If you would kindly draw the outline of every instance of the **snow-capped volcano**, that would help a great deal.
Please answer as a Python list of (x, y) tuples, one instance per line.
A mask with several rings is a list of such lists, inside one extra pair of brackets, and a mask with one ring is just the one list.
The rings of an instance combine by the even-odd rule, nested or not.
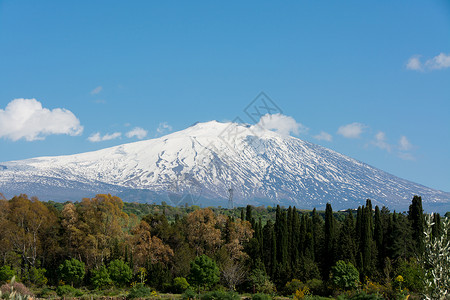
[(450, 208), (450, 193), (435, 190), (397, 177), (329, 149), (289, 136), (285, 136), (257, 126), (212, 121), (204, 123), (198, 123), (184, 130), (154, 139), (121, 145), (97, 151), (65, 156), (45, 157), (0, 163), (0, 191), (7, 197), (22, 193), (38, 196), (41, 200), (79, 200), (83, 197), (91, 197), (96, 193), (109, 193), (119, 195), (126, 201), (166, 202), (177, 205), (189, 202), (227, 206), (230, 193), (236, 205), (251, 204), (272, 204), (294, 205), (300, 208), (322, 207), (329, 201), (335, 209), (355, 208), (369, 198), (377, 205), (385, 205), (390, 208), (406, 210), (413, 196), (421, 195), (426, 207)]

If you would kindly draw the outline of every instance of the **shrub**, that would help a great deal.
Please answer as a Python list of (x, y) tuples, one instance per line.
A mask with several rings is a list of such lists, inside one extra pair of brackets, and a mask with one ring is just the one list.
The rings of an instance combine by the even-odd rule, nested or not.
[(234, 292), (214, 291), (212, 291), (201, 295), (200, 299), (203, 300), (240, 300), (240, 298), (238, 294)]
[(43, 288), (37, 296), (44, 299), (56, 298), (57, 294), (55, 291), (50, 288), (46, 287), (44, 288)]
[(182, 295), (182, 299), (185, 300), (195, 299), (197, 294), (191, 289), (189, 287)]
[(294, 294), (297, 290), (300, 290), (306, 285), (297, 279), (292, 279), (290, 282), (286, 283), (285, 288), (286, 295), (290, 295)]
[(368, 294), (363, 291), (361, 292), (356, 294), (351, 297), (350, 299), (355, 300), (380, 300), (384, 298), (378, 296), (375, 294)]
[(61, 276), (61, 278), (64, 282), (74, 284), (79, 284), (83, 279), (85, 275), (85, 264), (82, 262), (76, 259), (72, 258), (71, 260), (66, 260), (60, 265), (58, 269)]
[(8, 295), (8, 299), (19, 299), (20, 297), (29, 298), (27, 297), (32, 297), (33, 295), (27, 287), (21, 283), (15, 281), (15, 276), (13, 276), (10, 283), (5, 284), (0, 287), (0, 298), (2, 298), (2, 295)]
[(57, 287), (56, 292), (58, 296), (63, 297), (61, 296), (79, 297), (83, 295), (83, 292), (80, 290), (73, 287), (69, 285), (62, 285)]
[(257, 294), (253, 294), (251, 299), (254, 300), (272, 300), (272, 297), (270, 295), (262, 293), (255, 293)]
[(46, 284), (48, 280), (45, 275), (46, 271), (46, 269), (44, 268), (38, 268), (32, 267), (29, 272), (29, 276), (30, 282), (38, 286), (42, 286)]
[(123, 260), (117, 259), (112, 261), (111, 261), (109, 265), (108, 270), (111, 280), (118, 286), (125, 286), (131, 281), (133, 274), (133, 273), (130, 267)]
[(176, 277), (174, 280), (173, 284), (173, 288), (175, 292), (180, 293), (184, 292), (185, 290), (189, 288), (190, 285), (189, 284), (186, 279), (187, 278), (181, 277)]
[(9, 280), (14, 276), (15, 276), (15, 271), (9, 266), (5, 266), (7, 265), (0, 267), (0, 282), (5, 282)]
[(219, 277), (220, 273), (216, 263), (209, 257), (205, 255), (202, 255), (195, 258), (195, 260), (191, 262), (191, 266), (190, 270), (189, 281), (196, 286), (199, 291), (201, 286), (207, 288), (212, 286), (219, 281)]
[(319, 295), (324, 293), (324, 288), (323, 281), (319, 279), (311, 279), (306, 282), (306, 285), (310, 290), (312, 294), (319, 294)]
[(136, 298), (144, 298), (150, 296), (152, 292), (150, 288), (145, 286), (141, 283), (137, 284), (130, 290), (130, 291), (127, 297), (127, 298), (131, 299)]
[(294, 299), (296, 300), (303, 299), (307, 296), (310, 295), (310, 291), (308, 287), (306, 286), (305, 286), (302, 288), (297, 290), (294, 295)]
[(111, 284), (112, 282), (109, 275), (107, 268), (103, 265), (101, 265), (100, 268), (91, 270), (91, 282), (95, 289), (96, 288), (102, 288)]
[(424, 270), (421, 267), (418, 261), (416, 261), (413, 259), (408, 260), (410, 261), (400, 260), (399, 265), (397, 269), (397, 273), (402, 275), (403, 280), (400, 286), (398, 287), (402, 288), (406, 288), (411, 291), (418, 292), (422, 292), (425, 288), (424, 284), (425, 278)]
[(254, 269), (250, 277), (250, 282), (255, 289), (259, 293), (272, 294), (276, 290), (274, 285), (270, 280), (263, 270), (258, 269)]
[(336, 263), (336, 265), (332, 267), (332, 275), (331, 280), (334, 285), (339, 288), (344, 290), (356, 288), (359, 281), (359, 272), (351, 263), (347, 263), (341, 260)]

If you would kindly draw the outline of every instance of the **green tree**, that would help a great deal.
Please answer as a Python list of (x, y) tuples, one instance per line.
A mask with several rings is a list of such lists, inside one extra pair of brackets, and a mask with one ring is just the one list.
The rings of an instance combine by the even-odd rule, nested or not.
[(325, 220), (324, 237), (325, 237), (324, 244), (325, 247), (324, 252), (323, 264), (322, 268), (323, 272), (323, 278), (327, 279), (329, 276), (330, 267), (331, 267), (334, 261), (335, 247), (335, 221), (332, 209), (331, 204), (327, 203), (326, 206), (325, 216)]
[(269, 220), (266, 224), (263, 229), (263, 250), (262, 248), (263, 255), (263, 259), (264, 265), (268, 274), (273, 274), (275, 267), (277, 263), (276, 256), (276, 239), (273, 221)]
[[(276, 262), (277, 260), (276, 270), (272, 277), (275, 282), (280, 282), (284, 281), (283, 286), (287, 281), (287, 277), (289, 277), (288, 252), (288, 234), (287, 219), (286, 212), (281, 210), (280, 206), (277, 204), (275, 226), (276, 244), (277, 249), (276, 254), (277, 255)], [(283, 270), (283, 272), (280, 271)]]
[(414, 196), (412, 202), (413, 203), (409, 206), (408, 217), (409, 221), (410, 219), (412, 230), (412, 237), (416, 244), (416, 249), (418, 253), (415, 254), (421, 255), (424, 250), (424, 218), (422, 206), (422, 200), (420, 196)]
[(59, 272), (61, 278), (64, 282), (69, 283), (73, 286), (75, 283), (76, 285), (80, 284), (83, 279), (85, 275), (85, 264), (82, 262), (74, 258), (73, 258), (69, 260), (65, 260), (58, 268)]
[(11, 267), (6, 265), (0, 268), (0, 282), (5, 282), (9, 280), (14, 276), (15, 276), (15, 272), (13, 268), (12, 270)]
[(188, 289), (190, 285), (189, 284), (186, 279), (187, 278), (181, 277), (176, 277), (175, 279), (174, 277), (173, 286), (174, 290), (178, 293), (182, 293), (187, 289)]
[(380, 267), (382, 266), (384, 261), (383, 248), (383, 229), (380, 210), (378, 206), (375, 207), (374, 228), (374, 238), (378, 256), (378, 266)]
[(346, 216), (340, 231), (339, 240), (337, 246), (337, 259), (351, 262), (352, 264), (356, 264), (356, 246), (354, 238), (355, 238), (355, 228), (353, 215), (351, 210)]
[(132, 269), (122, 260), (114, 260), (112, 261), (111, 261), (108, 267), (108, 271), (111, 279), (116, 286), (120, 286), (121, 287), (125, 286), (131, 281), (133, 274)]
[(253, 290), (259, 293), (261, 293), (272, 294), (275, 290), (275, 285), (271, 282), (269, 276), (263, 271), (265, 270), (258, 269), (254, 269), (251, 274), (249, 278), (249, 280), (252, 286)]
[(361, 230), (359, 231), (360, 237), (359, 241), (360, 255), (359, 265), (361, 272), (363, 276), (370, 276), (374, 269), (374, 264), (376, 256), (376, 252), (375, 243), (373, 239), (373, 222), (372, 207), (371, 200), (367, 199), (365, 208), (363, 205), (360, 213), (358, 210), (358, 216), (361, 220), (357, 220), (357, 230)]
[(433, 223), (434, 223), (432, 227), (432, 234), (433, 238), (436, 238), (440, 236), (441, 232), (441, 220), (440, 215), (439, 213), (435, 213), (433, 217)]
[(105, 265), (102, 264), (99, 268), (91, 270), (91, 281), (92, 285), (96, 288), (102, 288), (106, 286), (109, 286), (112, 282), (111, 278), (110, 278), (108, 270)]
[(210, 287), (219, 281), (219, 277), (220, 273), (217, 264), (209, 257), (205, 255), (202, 255), (195, 258), (195, 260), (191, 262), (191, 267), (190, 271), (189, 280), (193, 285), (197, 286), (198, 291), (200, 291), (200, 287), (204, 287), (206, 289)]
[(339, 288), (343, 290), (353, 289), (357, 287), (359, 280), (359, 272), (351, 263), (347, 263), (341, 260), (336, 263), (336, 265), (332, 267), (331, 274), (332, 272), (331, 280), (334, 285)]
[(46, 271), (46, 269), (44, 268), (39, 268), (33, 267), (29, 269), (28, 275), (29, 281), (33, 284), (37, 286), (42, 286), (46, 284), (48, 280), (45, 275)]

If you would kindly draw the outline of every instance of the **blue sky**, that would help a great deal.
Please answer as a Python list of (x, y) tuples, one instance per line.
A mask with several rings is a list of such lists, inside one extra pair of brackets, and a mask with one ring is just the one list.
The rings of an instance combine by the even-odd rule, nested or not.
[(78, 153), (154, 137), (185, 128), (198, 121), (240, 119), (253, 123), (244, 112), (246, 106), (263, 90), (281, 109), (283, 114), (291, 117), (305, 129), (293, 134), (302, 139), (317, 143), (404, 178), (441, 190), (450, 191), (450, 5), (448, 1), (289, 1), (282, 4), (274, 1), (178, 1), (0, 1), (0, 162), (40, 156)]

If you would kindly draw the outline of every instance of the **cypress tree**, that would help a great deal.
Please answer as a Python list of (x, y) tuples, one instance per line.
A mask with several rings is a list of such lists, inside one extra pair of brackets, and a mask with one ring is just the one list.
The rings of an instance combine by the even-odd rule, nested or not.
[(408, 218), (411, 223), (412, 233), (412, 237), (415, 242), (418, 253), (417, 254), (421, 255), (424, 250), (424, 219), (422, 205), (422, 199), (418, 196), (414, 196), (412, 202), (412, 203), (409, 207)]
[(231, 217), (229, 215), (228, 217), (225, 224), (224, 232), (223, 232), (225, 243), (226, 244), (230, 243), (231, 239), (231, 235), (232, 225)]
[(293, 250), (292, 246), (293, 236), (293, 230), (292, 226), (293, 220), (293, 211), (291, 206), (290, 205), (287, 211), (287, 219), (286, 223), (287, 235), (287, 261), (289, 265), (292, 265), (292, 261), (293, 253), (292, 255)]
[(376, 206), (375, 209), (375, 215), (374, 234), (374, 238), (377, 251), (378, 259), (378, 267), (381, 268), (384, 262), (385, 258), (383, 254), (383, 229), (380, 210), (378, 206)]
[(305, 254), (306, 244), (307, 226), (306, 221), (307, 215), (302, 215), (300, 227), (299, 238), (299, 250), (301, 255), (303, 255)]
[(286, 212), (282, 211), (280, 207), (277, 205), (275, 226), (276, 244), (277, 248), (276, 259), (277, 263), (274, 281), (280, 284), (282, 284), (289, 275), (290, 268), (288, 262), (288, 238), (287, 217)]
[(315, 260), (315, 247), (316, 247), (314, 243), (314, 227), (312, 219), (309, 216), (305, 215), (305, 219), (306, 227), (305, 226), (306, 233), (304, 243), (305, 243), (304, 252), (304, 257), (308, 258), (313, 261)]
[(358, 249), (361, 249), (362, 231), (362, 227), (363, 221), (362, 213), (364, 206), (361, 209), (360, 205), (357, 210), (356, 224), (355, 228), (355, 232)]
[(387, 242), (386, 250), (390, 258), (394, 261), (399, 258), (407, 259), (412, 254), (414, 247), (414, 241), (412, 240), (412, 236), (411, 227), (407, 218), (401, 214), (394, 211), (392, 218), (392, 223), (391, 228), (387, 236), (388, 241)]
[(266, 224), (263, 229), (263, 249), (262, 247), (263, 255), (263, 261), (267, 272), (272, 275), (275, 270), (275, 265), (277, 264), (276, 259), (276, 251), (277, 247), (276, 244), (276, 240), (274, 226), (273, 222), (270, 219)]
[(252, 214), (252, 207), (251, 205), (247, 205), (246, 208), (246, 221), (249, 221), (251, 224), (253, 219)]
[(321, 256), (322, 258), (322, 248), (323, 232), (323, 228), (322, 224), (323, 222), (319, 215), (317, 213), (315, 208), (314, 207), (312, 214), (312, 227), (313, 235), (314, 253), (314, 257), (317, 261)]
[(301, 233), (300, 228), (300, 218), (295, 206), (294, 206), (292, 214), (293, 214), (292, 218), (291, 233), (291, 242), (289, 247), (291, 248), (292, 254), (291, 261), (291, 265), (294, 266), (298, 263), (300, 255), (300, 251), (299, 238)]
[(331, 204), (327, 203), (325, 213), (324, 244), (324, 254), (322, 270), (323, 270), (323, 279), (329, 279), (329, 273), (334, 261), (334, 247), (335, 241), (334, 231), (335, 223), (332, 209)]
[(259, 244), (260, 253), (259, 254), (262, 259), (263, 253), (263, 233), (262, 220), (260, 216), (257, 225), (258, 232), (257, 237)]
[(355, 239), (355, 227), (353, 215), (351, 211), (349, 211), (344, 220), (341, 229), (339, 237), (339, 241), (337, 245), (338, 249), (337, 254), (337, 258), (344, 261), (351, 262), (356, 267), (356, 254), (357, 252)]
[(433, 238), (436, 238), (440, 236), (441, 234), (441, 219), (439, 213), (434, 213), (433, 218), (433, 222), (434, 224), (432, 226), (432, 234)]
[(373, 260), (374, 256), (373, 237), (373, 223), (372, 208), (371, 201), (368, 199), (366, 203), (366, 207), (362, 209), (362, 222), (361, 241), (360, 250), (362, 254), (363, 265), (362, 272), (361, 276), (369, 276), (373, 270)]

